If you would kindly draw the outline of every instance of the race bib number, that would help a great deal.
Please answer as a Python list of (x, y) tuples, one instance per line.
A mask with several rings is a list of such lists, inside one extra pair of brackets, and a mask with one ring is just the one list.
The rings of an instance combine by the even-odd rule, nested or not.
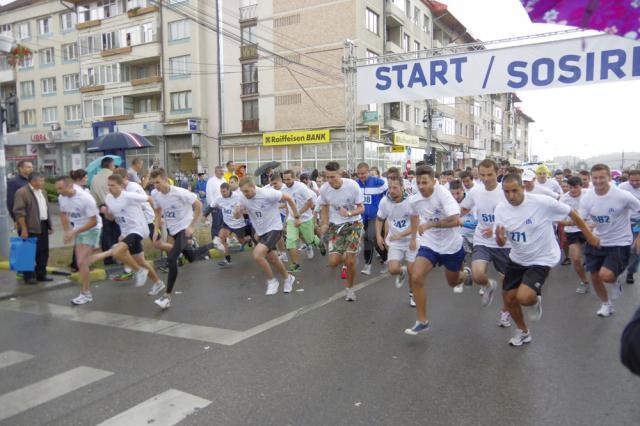
[(401, 220), (398, 220), (394, 221), (394, 227), (398, 229), (403, 229), (407, 227), (408, 223), (409, 222), (405, 219)]
[(494, 223), (495, 221), (495, 215), (493, 214), (482, 214), (481, 217), (482, 221), (486, 223)]
[(117, 216), (116, 218), (116, 222), (120, 225), (122, 224), (126, 224), (127, 222), (125, 217), (121, 216)]
[(176, 212), (172, 210), (167, 210), (169, 211), (165, 211), (165, 218), (170, 219), (175, 219), (176, 217)]
[(363, 204), (368, 204), (366, 205), (372, 204), (372, 199), (371, 195), (363, 195)]
[(514, 232), (510, 232), (510, 239), (514, 242), (521, 242), (526, 243), (527, 241), (525, 232), (520, 232), (516, 231)]
[(609, 224), (610, 222), (610, 217), (608, 216), (604, 216), (604, 215), (602, 216), (592, 216), (593, 221), (600, 224)]
[(233, 212), (232, 209), (223, 209), (223, 212), (224, 214), (229, 216), (232, 215)]

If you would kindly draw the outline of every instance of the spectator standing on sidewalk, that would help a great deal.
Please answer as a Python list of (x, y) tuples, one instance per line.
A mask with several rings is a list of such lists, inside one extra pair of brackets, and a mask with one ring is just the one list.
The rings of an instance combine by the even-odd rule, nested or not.
[(28, 184), (28, 177), (33, 171), (33, 166), (31, 162), (24, 160), (20, 160), (17, 165), (18, 174), (7, 182), (7, 209), (11, 217), (15, 223), (15, 218), (13, 212), (15, 194), (19, 189)]
[[(105, 156), (101, 162), (101, 169), (93, 178), (91, 184), (91, 194), (94, 198), (99, 209), (105, 205), (105, 200), (106, 196), (109, 192), (108, 187), (108, 177), (112, 175), (115, 168), (115, 163), (113, 158)], [(117, 243), (120, 235), (120, 231), (119, 227), (115, 222), (108, 219), (102, 212), (100, 215), (102, 219), (103, 226), (100, 244), (102, 251), (109, 251), (113, 245)], [(105, 265), (113, 265), (115, 262), (111, 256), (103, 260)]]

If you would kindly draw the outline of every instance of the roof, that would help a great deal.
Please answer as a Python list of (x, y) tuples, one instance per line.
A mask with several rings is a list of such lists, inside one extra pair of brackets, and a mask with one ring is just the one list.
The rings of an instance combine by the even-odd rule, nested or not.
[(429, 9), (434, 17), (434, 22), (442, 22), (443, 25), (461, 35), (465, 42), (470, 43), (479, 41), (471, 35), (467, 29), (448, 9), (447, 5), (435, 0), (421, 0)]
[(1, 13), (21, 8), (41, 1), (43, 0), (14, 0), (14, 1), (3, 6), (0, 6), (0, 13)]
[(523, 112), (521, 108), (516, 107), (516, 111), (518, 115), (523, 117), (527, 122), (535, 122), (532, 118)]

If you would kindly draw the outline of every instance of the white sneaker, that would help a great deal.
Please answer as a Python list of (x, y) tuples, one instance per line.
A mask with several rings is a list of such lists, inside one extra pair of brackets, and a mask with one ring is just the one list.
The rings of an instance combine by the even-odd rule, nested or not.
[(456, 294), (462, 294), (464, 289), (464, 284), (462, 283), (460, 284), (459, 284), (453, 288), (453, 292)]
[(154, 283), (151, 288), (147, 295), (152, 296), (158, 295), (161, 291), (165, 289), (165, 284), (161, 281), (157, 281), (159, 282)]
[(480, 286), (479, 291), (478, 290), (479, 295), (483, 296), (485, 293), (485, 288), (484, 286)]
[(275, 278), (274, 278), (267, 281), (267, 289), (265, 294), (268, 296), (276, 294), (278, 290), (279, 286), (279, 281)]
[(215, 237), (213, 240), (213, 244), (215, 248), (219, 251), (224, 253), (225, 249), (223, 244), (222, 243), (220, 238), (219, 237)]
[(349, 302), (355, 301), (356, 300), (356, 296), (355, 291), (351, 288), (346, 288), (346, 295), (345, 300)]
[(526, 333), (519, 329), (516, 329), (514, 336), (509, 340), (509, 345), (516, 347), (522, 346), (523, 344), (527, 344), (531, 342), (532, 340), (531, 334), (530, 332), (526, 332)]
[(278, 256), (281, 261), (283, 262), (287, 262), (289, 261), (288, 256), (286, 252), (281, 252)]
[(371, 268), (372, 268), (371, 264), (365, 264), (364, 268), (361, 271), (362, 274), (367, 275), (371, 275)]
[(380, 272), (381, 275), (387, 274), (389, 271), (387, 263), (385, 262), (384, 264), (383, 262)]
[(308, 247), (308, 245), (304, 244), (302, 244), (298, 249), (298, 251), (306, 251)]
[(295, 278), (293, 275), (289, 274), (285, 280), (283, 286), (283, 292), (286, 293), (291, 293), (293, 286), (295, 282)]
[(581, 281), (576, 289), (576, 293), (581, 294), (586, 294), (590, 292), (590, 287), (588, 281), (587, 283), (583, 283)]
[(610, 300), (615, 300), (619, 298), (621, 296), (622, 292), (622, 285), (621, 280), (617, 279), (616, 280), (616, 281), (612, 283), (606, 283), (607, 290), (609, 297)]
[(489, 286), (485, 287), (483, 293), (479, 293), (482, 295), (481, 302), (482, 306), (486, 306), (490, 305), (493, 299), (494, 294), (497, 287), (497, 283), (494, 279), (489, 279), (488, 282)]
[(127, 273), (131, 273), (132, 271), (132, 270), (129, 266), (125, 265), (124, 268), (124, 272)]
[(510, 317), (510, 313), (505, 311), (501, 311), (499, 319), (497, 323), (499, 327), (507, 328), (511, 326)]
[(607, 317), (612, 316), (615, 312), (615, 311), (612, 304), (608, 303), (603, 303), (600, 308), (597, 312), (597, 316), (602, 317)]
[(308, 245), (306, 249), (307, 257), (309, 260), (314, 258), (314, 251), (313, 247), (314, 246)]
[(396, 288), (401, 288), (406, 282), (408, 278), (408, 274), (406, 265), (401, 267), (401, 272), (400, 274), (396, 276), (395, 284)]
[(93, 301), (92, 293), (88, 292), (81, 292), (77, 297), (71, 300), (71, 303), (75, 305), (82, 305)]
[(472, 272), (471, 268), (467, 267), (464, 267), (464, 271), (465, 275), (464, 285), (470, 287), (473, 285)]
[(529, 319), (532, 321), (538, 321), (541, 319), (542, 315), (542, 309), (541, 302), (542, 298), (541, 296), (537, 296), (537, 303), (529, 308), (528, 313)]
[(165, 310), (169, 308), (171, 304), (171, 302), (170, 298), (166, 296), (162, 296), (162, 297), (154, 301), (155, 304), (163, 310)]
[(149, 271), (145, 268), (140, 268), (138, 272), (136, 273), (135, 278), (135, 287), (141, 287), (145, 285), (146, 283)]

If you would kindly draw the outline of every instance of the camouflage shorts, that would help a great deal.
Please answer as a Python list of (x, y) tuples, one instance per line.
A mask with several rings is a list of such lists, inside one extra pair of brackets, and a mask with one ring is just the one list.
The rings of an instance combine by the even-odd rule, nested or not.
[(360, 221), (356, 222), (341, 224), (330, 224), (327, 232), (328, 246), (328, 252), (341, 254), (348, 253), (355, 253), (359, 252), (360, 246), (360, 241), (363, 231), (363, 223)]

